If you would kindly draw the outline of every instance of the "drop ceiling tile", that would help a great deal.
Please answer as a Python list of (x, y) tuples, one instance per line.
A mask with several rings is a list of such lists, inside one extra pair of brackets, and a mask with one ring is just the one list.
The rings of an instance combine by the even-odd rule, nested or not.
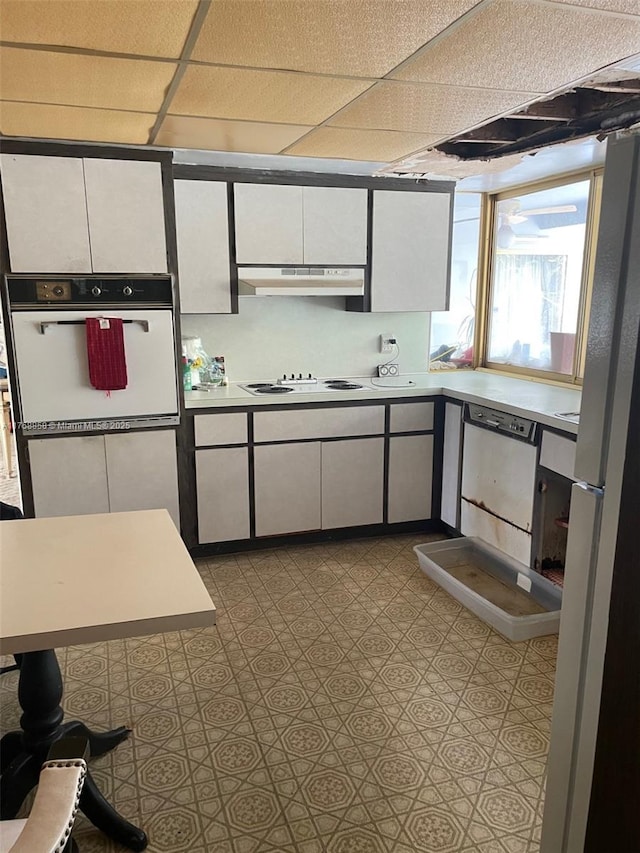
[(383, 81), (377, 84), (354, 103), (348, 106), (328, 124), (340, 127), (398, 130), (442, 135), (456, 133), (526, 103), (534, 97), (530, 93), (463, 88), (450, 86), (399, 83)]
[(637, 51), (640, 44), (640, 20), (602, 15), (583, 8), (554, 3), (542, 3), (529, 0), (497, 0), (477, 13), (469, 23), (464, 23), (391, 75), (395, 79), (468, 86), (536, 92), (548, 92), (567, 85), (592, 71), (617, 61)]
[(154, 144), (175, 148), (191, 148), (209, 150), (273, 154), (279, 152), (313, 128), (308, 126), (275, 124), (166, 115)]
[(640, 0), (550, 0), (550, 2), (555, 2), (570, 6), (572, 5), (592, 8), (608, 12), (632, 14), (640, 17)]
[(370, 130), (356, 130), (333, 127), (320, 127), (288, 149), (286, 153), (291, 155), (326, 158), (332, 158), (378, 162), (389, 162), (436, 143), (441, 137), (434, 135), (392, 131)]
[(155, 119), (155, 113), (139, 113), (44, 104), (9, 102), (0, 102), (0, 133), (9, 136), (19, 136), (54, 139), (135, 144), (146, 144)]
[(215, 0), (210, 9), (192, 55), (194, 59), (225, 64), (377, 77), (385, 74), (476, 4), (477, 0), (394, 0), (248, 0)]
[(155, 112), (162, 106), (164, 95), (177, 67), (174, 63), (110, 58), (4, 47), (0, 51), (0, 98), (10, 100)]
[(143, 55), (176, 58), (180, 55), (194, 15), (198, 5), (197, 0), (101, 0), (97, 2), (81, 0), (2, 0), (0, 16), (3, 41), (33, 44), (48, 44)]
[(276, 122), (311, 125), (321, 122), (369, 87), (372, 81), (327, 77), (295, 73), (200, 66), (188, 66), (169, 108), (172, 114), (253, 120), (263, 122)]

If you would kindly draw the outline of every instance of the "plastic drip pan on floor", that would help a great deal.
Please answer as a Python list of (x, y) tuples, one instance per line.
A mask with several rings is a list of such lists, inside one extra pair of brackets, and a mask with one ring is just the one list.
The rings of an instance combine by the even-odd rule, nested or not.
[(561, 589), (542, 576), (478, 538), (465, 537), (414, 546), (420, 566), (427, 575), (473, 613), (512, 641), (519, 641), (558, 632), (562, 597)]

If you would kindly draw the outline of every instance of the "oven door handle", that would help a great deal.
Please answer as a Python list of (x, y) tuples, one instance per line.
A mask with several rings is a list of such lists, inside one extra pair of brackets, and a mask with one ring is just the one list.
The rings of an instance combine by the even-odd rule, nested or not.
[[(57, 325), (85, 325), (85, 320), (64, 320), (62, 321), (48, 321), (40, 322), (36, 324), (38, 326), (40, 334), (45, 334), (47, 327)], [(145, 333), (149, 332), (149, 321), (140, 319), (124, 319), (122, 324), (135, 324), (140, 325)]]

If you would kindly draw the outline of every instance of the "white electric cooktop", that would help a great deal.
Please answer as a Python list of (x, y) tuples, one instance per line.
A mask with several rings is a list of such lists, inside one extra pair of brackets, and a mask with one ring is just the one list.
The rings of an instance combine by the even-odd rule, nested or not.
[(241, 388), (256, 396), (302, 394), (347, 391), (352, 392), (360, 390), (375, 390), (373, 386), (361, 380), (356, 380), (340, 378), (318, 379), (310, 375), (304, 377), (300, 374), (296, 377), (292, 374), (283, 377), (274, 382), (260, 382), (241, 384)]

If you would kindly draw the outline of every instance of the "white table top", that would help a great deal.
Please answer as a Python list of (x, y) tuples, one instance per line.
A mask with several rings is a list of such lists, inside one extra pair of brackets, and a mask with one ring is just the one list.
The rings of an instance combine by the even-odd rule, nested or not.
[(215, 624), (215, 607), (167, 511), (157, 510), (9, 521), (0, 522), (0, 654), (19, 653)]

